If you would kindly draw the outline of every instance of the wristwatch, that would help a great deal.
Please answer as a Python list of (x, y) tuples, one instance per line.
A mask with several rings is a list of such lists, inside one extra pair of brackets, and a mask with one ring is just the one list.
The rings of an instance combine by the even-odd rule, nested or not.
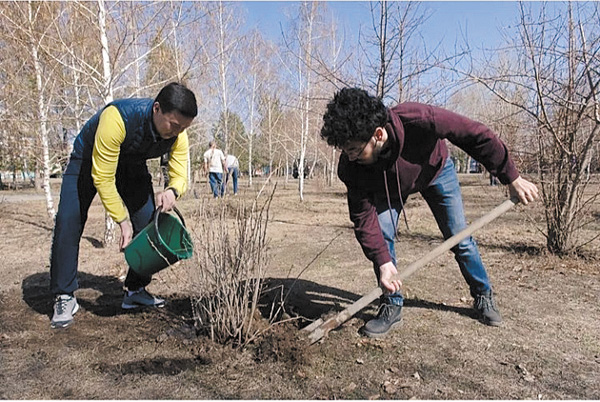
[(171, 190), (174, 194), (177, 200), (179, 198), (179, 194), (177, 190), (175, 188), (171, 187), (170, 187), (166, 190)]

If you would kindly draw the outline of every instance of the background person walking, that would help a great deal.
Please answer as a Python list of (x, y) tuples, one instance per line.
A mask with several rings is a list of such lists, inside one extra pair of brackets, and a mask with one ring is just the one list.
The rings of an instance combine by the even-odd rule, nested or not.
[(238, 188), (239, 164), (238, 158), (231, 154), (228, 154), (226, 158), (227, 171), (227, 175), (225, 181), (225, 187), (227, 187), (230, 177), (232, 178), (233, 194), (237, 196)]
[(221, 197), (224, 195), (223, 175), (227, 168), (225, 162), (226, 158), (221, 150), (217, 148), (216, 141), (209, 141), (209, 149), (204, 154), (204, 170), (209, 173), (209, 181), (214, 198)]

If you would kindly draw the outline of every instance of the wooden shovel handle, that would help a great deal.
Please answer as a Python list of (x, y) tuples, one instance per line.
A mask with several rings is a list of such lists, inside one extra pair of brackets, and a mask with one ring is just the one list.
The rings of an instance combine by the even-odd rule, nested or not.
[[(518, 198), (514, 197), (505, 201), (491, 211), (474, 222), (469, 226), (448, 239), (424, 256), (410, 264), (394, 278), (403, 280), (413, 274), (416, 270), (429, 263), (439, 256), (453, 247), (482, 227), (489, 223), (507, 211), (519, 202)], [(335, 329), (379, 297), (383, 294), (381, 288), (377, 287), (331, 319), (324, 322), (320, 319), (305, 327), (303, 331), (312, 332), (308, 335), (311, 345), (325, 336), (330, 330)]]

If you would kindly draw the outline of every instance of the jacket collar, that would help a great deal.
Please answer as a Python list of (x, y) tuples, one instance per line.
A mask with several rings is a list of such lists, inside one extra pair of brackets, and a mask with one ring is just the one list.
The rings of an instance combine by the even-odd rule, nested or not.
[(146, 128), (151, 134), (154, 142), (156, 142), (162, 140), (162, 138), (158, 133), (154, 124), (153, 119), (153, 106), (154, 102), (153, 100), (147, 108), (146, 112)]
[(390, 149), (390, 154), (385, 156), (385, 169), (390, 168), (395, 162), (403, 149), (404, 141), (404, 129), (401, 120), (393, 110), (388, 108), (387, 111), (387, 121), (385, 127), (388, 137), (388, 142)]

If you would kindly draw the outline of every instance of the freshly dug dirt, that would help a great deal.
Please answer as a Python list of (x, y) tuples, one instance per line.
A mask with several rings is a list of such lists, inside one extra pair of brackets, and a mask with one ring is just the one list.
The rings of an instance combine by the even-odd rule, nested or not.
[[(377, 312), (375, 304), (365, 309), (321, 342), (309, 347), (299, 336), (300, 328), (322, 316), (335, 314), (376, 286), (372, 268), (355, 240), (348, 217), (344, 188), (328, 187), (308, 179), (304, 202), (299, 201), (295, 180), (287, 184), (280, 182), (272, 203), (268, 233), (270, 261), (266, 288), (284, 290), (287, 313), (293, 319), (269, 328), (243, 351), (213, 342), (194, 328), (189, 297), (194, 292), (192, 259), (157, 274), (148, 289), (168, 300), (166, 308), (126, 312), (120, 309), (125, 260), (114, 246), (102, 248), (104, 211), (95, 199), (81, 243), (78, 299), (82, 308), (72, 326), (64, 330), (51, 330), (52, 299), (49, 293), (49, 251), (53, 225), (46, 213), (42, 196), (0, 191), (0, 243), (2, 247), (0, 293), (0, 399), (547, 399), (600, 399), (600, 256), (598, 239), (588, 245), (580, 255), (562, 259), (545, 253), (543, 214), (540, 202), (528, 207), (517, 206), (475, 235), (494, 286), (505, 324), (497, 329), (480, 324), (473, 313), (471, 295), (450, 253), (442, 256), (404, 281), (405, 302), (402, 325), (382, 341), (361, 337), (358, 329)], [(397, 249), (400, 268), (427, 253), (442, 241), (425, 201), (414, 195), (406, 206), (410, 229), (401, 228)], [(487, 180), (479, 175), (461, 176), (468, 220), (475, 220), (506, 199), (503, 188), (487, 186)], [(204, 187), (196, 189), (202, 199), (189, 195), (180, 202), (179, 208), (187, 218), (203, 202), (213, 202)], [(253, 199), (256, 189), (243, 184), (241, 196), (224, 200), (229, 203)], [(587, 235), (599, 232), (600, 206), (596, 205), (595, 220)]]

